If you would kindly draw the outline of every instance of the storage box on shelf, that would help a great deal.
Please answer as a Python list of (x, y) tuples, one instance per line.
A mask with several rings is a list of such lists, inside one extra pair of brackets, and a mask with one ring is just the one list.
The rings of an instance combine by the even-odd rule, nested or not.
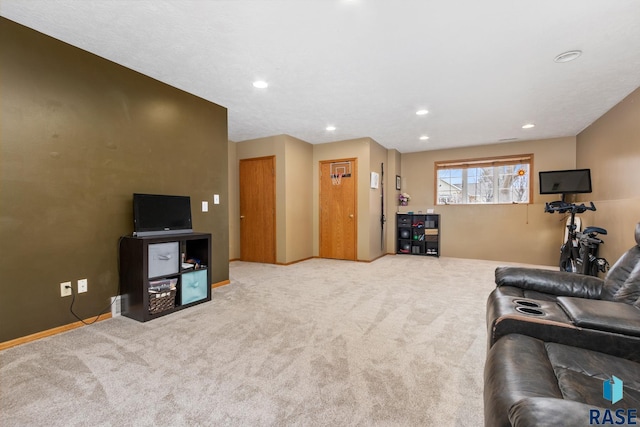
[(123, 237), (120, 247), (121, 314), (142, 322), (200, 303), (211, 300), (211, 235), (206, 233), (181, 234), (141, 237)]
[(397, 214), (397, 253), (404, 254), (440, 256), (440, 214)]

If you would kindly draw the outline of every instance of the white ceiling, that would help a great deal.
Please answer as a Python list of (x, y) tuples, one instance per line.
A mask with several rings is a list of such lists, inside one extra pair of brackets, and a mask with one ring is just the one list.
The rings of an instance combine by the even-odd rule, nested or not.
[[(509, 138), (524, 140), (576, 135), (640, 85), (640, 0), (178, 0), (0, 0), (0, 15), (228, 108), (230, 140), (239, 141), (285, 133), (314, 144), (369, 136), (385, 147), (409, 152), (492, 143)], [(574, 48), (584, 51), (581, 57), (570, 63), (554, 63), (554, 56)], [(261, 90), (251, 86), (256, 79), (266, 80), (270, 86)], [(422, 108), (430, 110), (426, 116), (416, 116), (415, 111)], [(525, 131), (521, 125), (531, 122), (537, 127)], [(429, 141), (419, 141), (420, 135), (429, 135)], [(337, 126), (334, 132), (324, 130), (329, 125)]]

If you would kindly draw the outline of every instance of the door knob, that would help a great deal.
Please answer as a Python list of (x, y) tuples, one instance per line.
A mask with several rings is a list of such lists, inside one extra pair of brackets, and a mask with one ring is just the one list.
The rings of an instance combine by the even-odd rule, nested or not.
[(245, 217), (246, 216), (242, 215), (241, 214), (240, 219), (244, 219)]
[(354, 215), (353, 214), (349, 214), (350, 219), (351, 218), (354, 218)]

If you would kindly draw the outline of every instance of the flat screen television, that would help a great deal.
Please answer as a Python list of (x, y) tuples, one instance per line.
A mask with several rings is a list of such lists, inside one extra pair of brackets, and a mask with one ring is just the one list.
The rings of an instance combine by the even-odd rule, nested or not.
[(193, 232), (192, 227), (191, 205), (189, 196), (180, 196), (148, 194), (133, 193), (133, 200), (134, 224), (134, 231), (133, 235), (138, 237), (168, 234), (184, 234)]
[(543, 171), (539, 171), (540, 194), (561, 194), (584, 193), (588, 193), (592, 192), (590, 169), (573, 169), (575, 170)]

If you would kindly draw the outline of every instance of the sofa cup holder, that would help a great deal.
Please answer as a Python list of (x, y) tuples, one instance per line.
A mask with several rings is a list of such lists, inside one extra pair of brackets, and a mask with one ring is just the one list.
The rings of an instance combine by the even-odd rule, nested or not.
[(521, 299), (517, 299), (513, 301), (517, 306), (528, 307), (536, 308), (540, 308), (542, 306), (538, 303), (533, 301)]
[(523, 306), (519, 306), (515, 307), (515, 310), (523, 314), (537, 316), (541, 316), (546, 315), (544, 311), (538, 308)]

